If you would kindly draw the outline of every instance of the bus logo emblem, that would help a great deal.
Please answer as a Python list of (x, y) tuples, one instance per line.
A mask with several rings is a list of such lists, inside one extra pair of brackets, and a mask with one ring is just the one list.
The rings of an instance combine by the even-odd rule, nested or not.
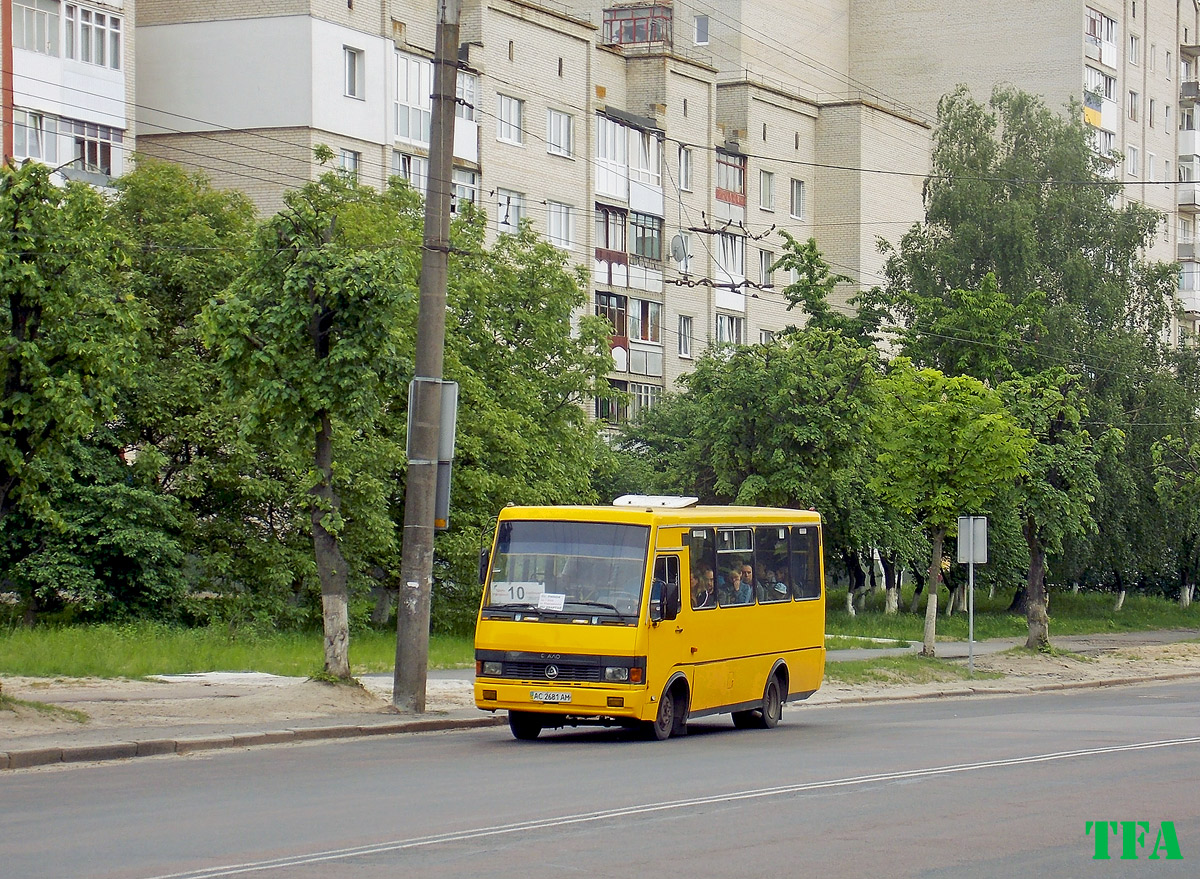
[(545, 672), (546, 677), (550, 679), (554, 679), (558, 677), (559, 671), (558, 667), (554, 665), (550, 665), (546, 667)]

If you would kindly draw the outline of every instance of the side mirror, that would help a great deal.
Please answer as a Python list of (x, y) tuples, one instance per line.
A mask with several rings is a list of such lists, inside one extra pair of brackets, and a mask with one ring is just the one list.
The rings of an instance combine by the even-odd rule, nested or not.
[(482, 585), (486, 580), (489, 564), (489, 552), (486, 548), (480, 551), (479, 560), (479, 584)]

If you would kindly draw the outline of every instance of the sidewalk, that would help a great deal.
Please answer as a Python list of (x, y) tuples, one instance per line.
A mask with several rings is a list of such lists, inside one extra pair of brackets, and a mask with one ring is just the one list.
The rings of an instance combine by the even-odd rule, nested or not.
[[(184, 755), (207, 750), (378, 735), (477, 728), (506, 724), (507, 714), (479, 712), (471, 702), (473, 671), (467, 670), (432, 672), (424, 715), (402, 715), (379, 707), (391, 699), (391, 675), (367, 675), (361, 680), (367, 692), (361, 710), (335, 710), (335, 714), (267, 721), (241, 720), (167, 722), (70, 728), (24, 735), (9, 735), (0, 741), (0, 770), (171, 754)], [(1200, 677), (1200, 662), (1176, 667), (1164, 662), (1147, 671), (1142, 665), (1133, 674), (1114, 674), (1075, 680), (1024, 675), (943, 682), (855, 687), (828, 684), (804, 704), (812, 706), (958, 696), (1008, 694)], [(302, 682), (265, 675), (214, 674), (164, 677), (169, 686), (155, 682), (100, 682), (85, 690), (58, 689), (49, 700), (62, 707), (103, 702), (119, 711), (121, 705), (138, 706), (143, 717), (156, 699), (191, 703), (202, 717), (204, 708), (243, 697), (250, 686), (286, 686)], [(1062, 637), (1053, 639), (1057, 648), (1099, 658), (1114, 651), (1200, 639), (1200, 630), (1175, 630)], [(919, 644), (903, 648), (831, 650), (826, 657), (830, 663), (917, 652)], [(999, 654), (1024, 641), (1016, 638), (976, 642), (973, 652), (977, 658)], [(964, 642), (938, 642), (939, 657), (965, 661), (969, 646)]]

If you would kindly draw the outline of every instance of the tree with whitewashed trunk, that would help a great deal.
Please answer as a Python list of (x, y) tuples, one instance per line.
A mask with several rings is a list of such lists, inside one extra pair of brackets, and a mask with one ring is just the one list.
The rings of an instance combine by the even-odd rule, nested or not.
[(906, 358), (897, 358), (877, 385), (879, 404), (871, 420), (872, 437), (878, 451), (870, 488), (895, 507), (916, 518), (931, 543), (922, 655), (935, 656), (936, 616), (944, 540), (961, 515), (982, 513), (997, 496), (1010, 490), (1023, 470), (1033, 441), (1028, 431), (1018, 424), (997, 393), (978, 380), (964, 376), (948, 377), (933, 369), (916, 369)]

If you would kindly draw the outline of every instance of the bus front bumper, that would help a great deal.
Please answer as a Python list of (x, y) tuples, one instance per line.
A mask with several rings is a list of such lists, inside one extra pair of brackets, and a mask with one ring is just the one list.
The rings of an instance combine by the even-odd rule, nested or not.
[[(632, 720), (643, 719), (649, 696), (646, 688), (640, 686), (608, 687), (604, 686), (548, 684), (544, 681), (536, 682), (477, 678), (474, 685), (475, 704), (478, 708), (489, 711), (502, 710), (531, 712), (580, 718), (608, 718)], [(657, 705), (651, 705), (651, 710), (657, 710)]]

